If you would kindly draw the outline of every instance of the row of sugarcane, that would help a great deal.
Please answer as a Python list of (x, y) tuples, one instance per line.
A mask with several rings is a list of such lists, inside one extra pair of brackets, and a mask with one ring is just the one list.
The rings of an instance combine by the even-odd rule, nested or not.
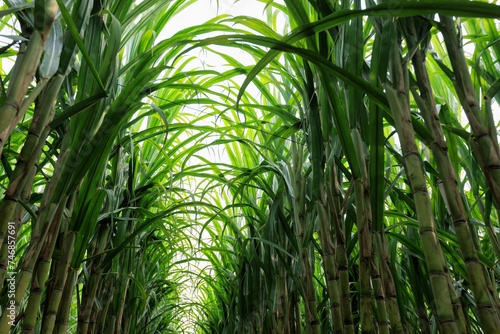
[[(442, 333), (500, 332), (500, 307), (497, 284), (498, 237), (492, 219), (497, 219), (491, 207), (499, 208), (498, 192), (499, 149), (491, 102), (498, 93), (496, 70), (483, 69), (478, 59), (493, 54), (476, 51), (474, 73), (481, 76), (479, 80), (471, 76), (471, 61), (465, 57), (461, 29), (478, 29), (484, 25), (492, 29), (493, 20), (470, 19), (463, 28), (450, 15), (494, 18), (500, 14), (499, 7), (483, 3), (413, 2), (382, 2), (377, 7), (373, 2), (343, 1), (332, 4), (287, 0), (284, 7), (270, 5), (271, 18), (285, 12), (292, 32), (281, 38), (263, 27), (259, 38), (234, 36), (201, 42), (227, 45), (235, 41), (271, 48), (264, 56), (254, 53), (258, 62), (240, 89), (240, 94), (252, 80), (279, 83), (274, 91), (264, 86), (257, 86), (264, 97), (262, 108), (269, 111), (268, 106), (290, 106), (291, 116), (274, 112), (277, 124), (285, 124), (279, 132), (271, 126), (264, 132), (257, 129), (248, 130), (247, 138), (256, 138), (266, 149), (253, 159), (242, 160), (235, 146), (228, 146), (234, 165), (253, 169), (239, 175), (232, 193), (242, 205), (241, 215), (247, 218), (238, 233), (215, 229), (221, 236), (218, 246), (230, 248), (231, 255), (224, 254), (222, 261), (214, 255), (210, 257), (221, 281), (210, 283), (205, 294), (217, 306), (203, 312), (209, 321), (199, 320), (203, 332), (227, 330), (236, 332), (279, 333), (312, 333), (432, 332), (437, 329)], [(469, 145), (479, 180), (485, 180), (481, 190), (489, 195), (482, 199), (475, 179), (467, 182), (474, 184), (474, 199), (465, 195), (458, 159), (456, 148), (447, 146), (449, 140)], [(434, 92), (436, 73), (429, 72), (433, 66), (441, 71), (441, 81), (450, 81), (451, 101), (445, 101)], [(446, 103), (463, 109), (470, 125), (470, 134), (455, 120), (450, 123)], [(408, 211), (400, 217), (411, 217), (416, 223), (401, 229), (399, 235), (386, 222), (402, 224), (390, 218), (394, 210)], [(438, 198), (445, 204), (447, 225), (436, 220)], [(430, 47), (442, 44), (447, 50), (438, 56)], [(453, 235), (451, 247), (443, 237), (443, 228)], [(478, 215), (488, 238), (476, 230)], [(484, 102), (480, 103), (477, 95), (483, 79)], [(488, 48), (494, 48), (495, 34), (490, 33)], [(407, 299), (412, 300), (414, 314), (409, 315)], [(391, 180), (385, 171), (396, 171), (396, 178)], [(240, 112), (251, 115), (252, 111), (242, 106)], [(241, 191), (240, 179), (250, 187)], [(264, 22), (247, 23), (253, 29)], [(467, 282), (459, 290), (457, 280)], [(209, 320), (218, 319), (219, 328)], [(225, 233), (231, 234), (231, 239), (222, 238)], [(400, 255), (410, 248), (410, 255)]]
[[(173, 46), (176, 40), (193, 38), (185, 32), (157, 45), (153, 28), (160, 31), (174, 14), (193, 2), (149, 3), (137, 7), (134, 1), (75, 1), (38, 0), (22, 5), (7, 0), (8, 9), (2, 15), (14, 15), (21, 24), (23, 34), (11, 73), (2, 79), (3, 94), (0, 115), (0, 148), (3, 152), (2, 186), (6, 188), (0, 207), (0, 272), (1, 302), (0, 333), (139, 333), (165, 331), (181, 324), (177, 309), (180, 299), (178, 282), (182, 280), (175, 272), (176, 253), (182, 251), (184, 222), (170, 217), (187, 215), (194, 203), (184, 203), (185, 189), (175, 188), (181, 175), (172, 167), (182, 164), (185, 151), (177, 137), (195, 127), (183, 125), (169, 129), (167, 125), (173, 123), (180, 106), (158, 107), (159, 101), (152, 98), (150, 105), (143, 101), (155, 93), (174, 100), (182, 89), (182, 97), (189, 98), (183, 83), (186, 77), (157, 62), (158, 58), (173, 59), (183, 46)], [(167, 82), (169, 89), (154, 84), (156, 78)], [(190, 140), (198, 140), (204, 133), (194, 133)], [(179, 248), (165, 248), (166, 243), (177, 244)], [(167, 155), (172, 163), (164, 163)], [(141, 24), (132, 24), (142, 18)], [(174, 88), (179, 80), (180, 88)]]

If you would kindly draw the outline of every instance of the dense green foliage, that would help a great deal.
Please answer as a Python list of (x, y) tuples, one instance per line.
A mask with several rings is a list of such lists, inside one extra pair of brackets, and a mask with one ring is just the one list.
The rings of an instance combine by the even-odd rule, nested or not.
[[(500, 81), (499, 5), (476, 1), (246, 0), (265, 4), (267, 19), (222, 15), (202, 24), (164, 34), (164, 28), (181, 12), (196, 11), (197, 0), (115, 0), (8, 0), (0, 12), (0, 30), (15, 32), (11, 43), (0, 48), (1, 79), (0, 104), (1, 197), (0, 212), (0, 333), (304, 333), (500, 333), (499, 262), (500, 157), (497, 130)], [(203, 53), (218, 57), (225, 65), (216, 70), (200, 64), (194, 55)], [(254, 60), (250, 66), (236, 56), (238, 52)]]

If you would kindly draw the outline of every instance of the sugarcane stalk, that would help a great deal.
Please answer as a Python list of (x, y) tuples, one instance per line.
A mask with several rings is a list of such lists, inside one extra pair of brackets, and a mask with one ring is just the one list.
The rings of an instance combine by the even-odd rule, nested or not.
[[(479, 261), (475, 245), (467, 221), (467, 216), (458, 187), (457, 179), (448, 154), (448, 149), (440, 122), (429, 78), (421, 50), (417, 47), (412, 60), (420, 93), (420, 98), (415, 91), (414, 96), (424, 118), (427, 127), (433, 135), (434, 139), (430, 145), (443, 186), (447, 205), (449, 209), (462, 255), (464, 260), (477, 306), (481, 323), (484, 330), (493, 333), (500, 332), (500, 320), (493, 306), (484, 275), (483, 267)], [(407, 36), (408, 45), (412, 48), (418, 43), (413, 19), (408, 19), (409, 32)]]
[[(456, 322), (458, 329), (457, 333), (464, 334), (470, 334), (471, 332), (466, 320), (462, 305), (454, 287), (452, 278), (447, 267), (444, 267), (443, 269), (447, 275), (448, 290), (452, 304), (453, 310), (455, 317)], [(443, 256), (443, 262), (445, 262), (445, 258)]]
[(324, 204), (318, 201), (316, 204), (316, 211), (317, 209), (320, 225), (320, 229), (319, 233), (322, 251), (323, 263), (327, 287), (327, 291), (330, 302), (330, 307), (335, 333), (344, 333), (343, 327), (339, 288), (338, 285), (339, 275), (336, 269), (335, 260), (335, 248), (333, 243), (329, 217), (325, 208)]
[(391, 270), (386, 237), (384, 229), (382, 229), (374, 234), (374, 241), (377, 252), (379, 254), (380, 272), (382, 279), (386, 302), (386, 307), (390, 322), (392, 333), (403, 333), (403, 328), (397, 298), (396, 290)]
[(31, 289), (25, 313), (22, 331), (22, 333), (34, 333), (37, 320), (38, 311), (40, 306), (43, 291), (45, 287), (45, 283), (50, 267), (50, 259), (54, 250), (60, 227), (64, 220), (64, 212), (66, 208), (66, 204), (60, 205), (54, 217), (54, 221), (51, 225), (45, 243), (43, 250), (39, 256), (34, 269), (33, 279), (31, 285)]
[(40, 155), (43, 147), (45, 143), (45, 139), (49, 133), (47, 126), (54, 114), (53, 105), (63, 79), (61, 76), (56, 75), (51, 80), (47, 88), (41, 98), (40, 108), (35, 113), (31, 122), (26, 140), (18, 158), (2, 203), (0, 206), (0, 243), (2, 243), (9, 223), (20, 198), (22, 191), (30, 178)]
[[(76, 195), (74, 193), (69, 199), (66, 204), (59, 206), (58, 210), (54, 218), (55, 222), (51, 224), (45, 243), (44, 248), (38, 258), (35, 268), (31, 285), (31, 291), (25, 313), (25, 319), (23, 325), (23, 333), (34, 333), (37, 320), (38, 311), (40, 307), (41, 299), (45, 287), (45, 283), (50, 267), (50, 260), (56, 246), (56, 242), (59, 236), (59, 232), (62, 224), (67, 222), (67, 218), (65, 214), (66, 209), (70, 214), (72, 211)], [(45, 264), (40, 268), (39, 263)], [(65, 270), (61, 272), (64, 274)]]
[(361, 179), (353, 180), (354, 184), (356, 209), (356, 222), (358, 230), (359, 242), (360, 266), (360, 272), (359, 279), (361, 304), (360, 308), (361, 318), (361, 333), (370, 333), (373, 331), (372, 316), (372, 306), (371, 271), (372, 252), (371, 231), (371, 213), (369, 195), (369, 180), (367, 177), (367, 173), (362, 143), (360, 135), (357, 130), (352, 130), (352, 136), (361, 169)]
[(23, 334), (35, 333), (35, 328), (36, 326), (38, 313), (46, 278), (50, 268), (50, 261), (37, 261), (35, 268), (35, 274), (33, 277), (27, 306), (25, 312), (22, 331)]
[[(46, 42), (49, 36), (58, 7), (56, 0), (39, 0), (35, 2), (35, 26), (22, 56), (16, 59), (15, 70), (16, 75), (12, 78), (7, 91), (5, 100), (3, 104), (0, 108), (0, 133), (11, 126), (20, 113), (22, 102), (32, 81), (39, 63)], [(3, 146), (3, 141), (0, 146)]]
[(21, 225), (21, 220), (24, 213), (24, 208), (21, 206), (17, 206), (13, 221), (14, 223), (14, 227), (13, 234), (9, 234), (10, 238), (5, 238), (0, 251), (1, 260), (0, 265), (0, 290), (3, 288), (8, 270), (9, 263), (12, 259), (9, 259), (9, 250), (8, 246), (10, 241), (11, 245), (16, 245)]
[[(381, 107), (374, 103), (370, 103), (369, 108), (369, 122), (370, 126), (369, 135), (369, 154), (370, 160), (369, 164), (370, 190), (370, 196), (372, 212), (372, 237), (373, 247), (377, 258), (374, 264), (379, 271), (382, 282), (382, 287), (385, 299), (385, 304), (390, 323), (391, 331), (396, 334), (403, 333), (403, 328), (394, 281), (390, 264), (386, 238), (384, 229), (385, 227), (384, 212), (385, 206), (384, 199), (385, 185), (383, 172), (385, 168), (384, 149), (384, 141), (385, 143), (383, 111)], [(385, 33), (389, 36), (392, 29), (387, 19), (382, 23), (390, 29), (375, 36), (372, 54), (373, 58), (370, 69), (370, 82), (378, 87), (387, 80), (387, 59), (380, 59), (384, 53), (382, 50), (384, 48), (383, 39), (386, 38)]]
[(280, 262), (280, 267), (279, 274), (277, 277), (277, 296), (278, 300), (277, 315), (276, 314), (277, 322), (277, 332), (290, 332), (288, 317), (289, 319), (289, 312), (288, 303), (289, 305), (287, 286), (287, 278), (286, 271), (284, 267), (283, 263)]
[(106, 222), (107, 223), (101, 224), (96, 247), (91, 253), (94, 258), (89, 268), (90, 277), (88, 283), (84, 287), (82, 300), (78, 314), (78, 332), (82, 334), (87, 333), (91, 314), (99, 284), (101, 280), (102, 269), (100, 265), (103, 259), (102, 253), (103, 253), (108, 242), (108, 238), (110, 229), (110, 224)]
[[(0, 143), (5, 143), (8, 139), (12, 132), (16, 127), (19, 120), (23, 118), (31, 105), (40, 94), (47, 84), (49, 80), (45, 77), (41, 77), (37, 84), (23, 101), (19, 109), (19, 110), (10, 126), (9, 126), (0, 133)], [(4, 145), (0, 144), (0, 156), (3, 152)]]
[(299, 152), (296, 145), (292, 145), (294, 185), (294, 192), (295, 196), (294, 203), (294, 214), (295, 230), (300, 257), (301, 265), (302, 284), (305, 295), (304, 298), (306, 318), (306, 326), (309, 331), (316, 334), (320, 331), (317, 311), (312, 269), (310, 261), (309, 248), (304, 245), (306, 216), (305, 211), (305, 183), (302, 179), (302, 155), (303, 151), (302, 147)]
[[(8, 245), (8, 238), (5, 238), (0, 251), (0, 291), (3, 287), (3, 286), (7, 272), (7, 268), (9, 261), (8, 254), (9, 256)], [(11, 244), (17, 244), (17, 241), (22, 224), (22, 221), (25, 210), (21, 205), (18, 205), (15, 212), (13, 221), (15, 229), (15, 234), (11, 235)], [(25, 186), (23, 192), (22, 199), (25, 203), (29, 202), (29, 199), (31, 195), (33, 181), (36, 173), (36, 169), (32, 169), (30, 177), (28, 175), (28, 181)], [(35, 159), (40, 159), (41, 152), (39, 152), (39, 156)]]
[(375, 264), (376, 258), (375, 254), (373, 254), (373, 258), (371, 264), (371, 275), (373, 287), (377, 310), (377, 314), (378, 332), (386, 334), (390, 333), (389, 329), (388, 316), (386, 305), (386, 300), (381, 277), (379, 270)]
[(121, 332), (122, 326), (122, 320), (124, 312), (125, 307), (125, 303), (128, 290), (130, 281), (130, 278), (126, 277), (126, 278), (121, 277), (122, 281), (122, 289), (123, 289), (120, 293), (120, 298), (117, 302), (118, 307), (115, 313), (116, 318), (115, 323), (116, 323), (115, 328), (120, 332)]
[[(431, 328), (426, 306), (424, 300), (422, 285), (423, 277), (420, 265), (420, 260), (415, 257), (410, 255), (408, 260), (410, 263), (409, 269), (411, 275), (409, 275), (410, 279), (410, 285), (414, 293), (415, 299), (416, 309), (418, 317), (418, 325), (422, 334), (431, 334)], [(415, 240), (414, 236), (411, 240)], [(412, 232), (414, 230), (409, 230)]]
[(71, 305), (77, 277), (77, 273), (78, 269), (72, 268), (71, 265), (68, 269), (68, 273), (66, 281), (64, 287), (56, 318), (55, 330), (54, 333), (62, 334), (67, 333), (69, 314), (71, 309)]
[(481, 166), (489, 188), (498, 207), (500, 207), (500, 155), (499, 148), (496, 137), (496, 129), (491, 124), (489, 125), (488, 119), (493, 119), (492, 115), (489, 115), (485, 118), (481, 109), (468, 68), (463, 49), (459, 44), (453, 19), (444, 15), (440, 15), (441, 24), (440, 28), (452, 66), (455, 80), (455, 89), (463, 109), (465, 112), (474, 135), (473, 139), (479, 150), (473, 150), (474, 155)]
[(294, 302), (294, 312), (295, 324), (294, 322), (295, 333), (302, 333), (301, 317), (301, 313), (300, 304), (298, 300)]
[(110, 316), (109, 325), (107, 325), (105, 333), (108, 334), (115, 334), (116, 320), (114, 315)]
[(354, 329), (350, 293), (350, 287), (348, 267), (348, 261), (346, 253), (346, 244), (344, 231), (345, 229), (342, 211), (340, 201), (340, 194), (335, 164), (333, 162), (330, 167), (331, 178), (330, 182), (326, 185), (327, 198), (329, 206), (330, 216), (334, 222), (335, 234), (336, 262), (338, 265), (338, 269), (340, 280), (340, 287), (341, 303), (343, 322), (343, 327), (346, 334), (354, 334)]
[[(106, 298), (103, 309), (98, 315), (97, 324), (96, 322), (97, 333), (103, 333), (106, 325), (107, 323), (106, 319), (108, 318), (108, 314), (113, 302), (114, 290), (113, 280), (111, 279), (109, 280), (104, 282), (102, 286), (102, 290), (105, 294)], [(105, 285), (104, 283), (106, 283), (109, 282), (111, 283)]]
[(58, 267), (52, 289), (50, 291), (48, 305), (42, 320), (42, 334), (54, 333), (54, 326), (58, 309), (62, 298), (63, 291), (68, 274), (69, 263), (73, 253), (76, 236), (76, 232), (69, 232), (64, 240), (61, 254), (62, 254), (61, 260), (59, 262)]
[[(97, 333), (96, 330), (96, 323), (98, 314), (102, 311), (97, 306), (94, 302), (92, 313), (89, 324), (89, 328), (88, 333), (92, 334)], [(102, 279), (101, 280), (99, 283), (98, 291), (100, 291), (101, 293), (100, 295), (102, 296), (102, 289), (103, 291), (102, 287), (104, 283)], [(136, 324), (135, 323), (132, 326), (134, 329)], [(137, 315), (136, 318), (137, 320)]]
[(444, 333), (457, 333), (458, 329), (448, 288), (448, 274), (444, 270), (443, 254), (437, 238), (430, 200), (425, 179), (424, 168), (416, 142), (414, 131), (411, 122), (411, 115), (409, 107), (409, 98), (398, 47), (396, 43), (393, 50), (391, 72), (394, 89), (388, 85), (385, 86), (390, 107), (393, 114), (397, 132), (400, 140), (405, 164), (405, 168), (410, 184), (416, 208), (417, 218), (419, 222), (419, 230), (435, 303), (440, 330)]
[[(21, 269), (16, 278), (15, 293), (13, 300), (14, 309), (16, 313), (20, 303), (27, 289), (32, 276), (33, 270), (35, 266), (37, 258), (41, 251), (43, 244), (51, 226), (59, 223), (53, 221), (56, 216), (60, 206), (64, 207), (66, 200), (64, 197), (61, 203), (53, 203), (49, 204), (48, 209), (43, 211), (40, 216), (40, 218), (44, 223), (44, 227), (41, 235), (37, 238), (32, 240), (21, 264)], [(7, 334), (10, 330), (12, 323), (9, 317), (9, 312), (3, 312), (0, 318), (0, 334)]]

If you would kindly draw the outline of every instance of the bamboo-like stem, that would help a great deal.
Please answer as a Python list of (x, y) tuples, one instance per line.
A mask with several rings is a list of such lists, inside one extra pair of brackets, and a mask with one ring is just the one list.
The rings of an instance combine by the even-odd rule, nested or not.
[[(92, 312), (91, 317), (89, 321), (89, 326), (88, 333), (93, 334), (93, 333), (97, 333), (96, 330), (96, 325), (98, 314), (103, 310), (99, 307), (98, 307), (96, 303), (94, 303)], [(98, 295), (102, 298), (100, 299), (103, 300), (103, 296), (105, 295), (103, 291), (104, 280), (101, 277), (97, 291), (98, 291)]]
[(405, 164), (405, 168), (411, 187), (415, 203), (420, 235), (436, 307), (440, 330), (444, 333), (457, 333), (458, 329), (448, 288), (448, 279), (449, 273), (444, 272), (443, 254), (437, 236), (431, 206), (430, 197), (428, 193), (423, 164), (419, 153), (411, 120), (408, 91), (404, 78), (404, 72), (401, 62), (398, 45), (396, 43), (393, 50), (391, 71), (394, 88), (386, 86), (387, 95), (401, 144)]
[[(54, 216), (58, 209), (59, 205), (65, 205), (66, 200), (64, 196), (57, 202), (50, 202), (50, 195), (53, 189), (58, 183), (60, 175), (58, 172), (65, 161), (67, 155), (63, 149), (57, 164), (51, 181), (45, 191), (42, 200), (39, 217), (32, 228), (32, 235), (29, 246), (23, 258), (21, 269), (16, 278), (16, 285), (15, 296), (13, 300), (16, 311), (27, 289), (36, 261), (45, 242), (45, 239), (53, 221)], [(3, 312), (0, 321), (0, 333), (7, 333), (12, 323), (9, 320), (7, 312)], [(38, 141), (38, 150), (41, 151), (41, 147), (45, 144), (45, 141)], [(46, 127), (42, 134), (45, 138), (48, 134), (49, 129)], [(33, 159), (39, 155), (37, 155), (31, 158)]]
[(498, 207), (500, 207), (500, 155), (499, 148), (496, 137), (496, 131), (488, 123), (488, 119), (492, 119), (492, 115), (487, 115), (486, 120), (481, 109), (468, 68), (463, 49), (459, 44), (453, 19), (444, 15), (440, 15), (440, 19), (442, 24), (440, 28), (453, 69), (455, 81), (455, 89), (458, 97), (468, 119), (474, 135), (473, 139), (479, 150), (473, 150), (474, 155), (481, 166), (489, 188)]
[[(369, 137), (369, 142), (370, 154), (369, 158), (370, 196), (372, 212), (372, 238), (375, 254), (378, 255), (374, 265), (378, 268), (382, 280), (386, 309), (390, 323), (391, 331), (396, 334), (403, 333), (403, 327), (398, 300), (389, 257), (385, 232), (384, 209), (385, 205), (384, 200), (385, 185), (383, 172), (386, 165), (384, 157), (384, 148), (383, 144), (385, 140), (384, 131), (383, 110), (377, 105), (370, 102), (369, 109), (369, 122), (370, 126)], [(382, 42), (384, 33), (375, 35), (373, 50), (373, 57), (370, 70), (370, 81), (377, 86), (386, 81), (387, 71), (387, 64), (385, 60), (379, 59), (383, 47)]]
[[(410, 286), (414, 292), (417, 315), (418, 315), (418, 325), (422, 333), (423, 334), (431, 334), (431, 328), (426, 306), (424, 301), (424, 297), (422, 291), (422, 283), (425, 279), (422, 274), (420, 263), (419, 259), (413, 256), (409, 256), (408, 260), (410, 264), (409, 268), (410, 272)], [(416, 238), (415, 236), (410, 239), (415, 240)]]
[[(21, 105), (23, 100), (35, 74), (45, 45), (52, 27), (54, 18), (58, 10), (58, 6), (56, 0), (36, 1), (35, 16), (35, 28), (30, 37), (22, 56), (16, 59), (15, 70), (15, 74), (12, 78), (7, 91), (5, 102), (0, 108), (0, 133), (11, 126), (21, 111)], [(3, 146), (3, 141), (0, 145)]]
[(358, 231), (359, 239), (360, 269), (359, 279), (361, 304), (360, 308), (361, 318), (361, 333), (370, 333), (373, 331), (372, 316), (372, 306), (371, 271), (372, 254), (371, 221), (371, 212), (369, 195), (370, 193), (364, 154), (360, 133), (356, 130), (352, 130), (353, 140), (361, 169), (361, 175), (362, 179), (353, 180), (354, 184), (356, 209), (356, 222)]
[(301, 265), (302, 284), (305, 295), (304, 299), (306, 318), (306, 325), (312, 333), (319, 333), (320, 329), (317, 312), (312, 267), (310, 261), (309, 248), (304, 246), (306, 214), (305, 213), (305, 183), (302, 179), (302, 157), (303, 147), (298, 152), (297, 145), (292, 145), (294, 185), (294, 192), (295, 196), (294, 203), (294, 214), (295, 230), (300, 257)]
[(341, 306), (340, 299), (340, 294), (338, 284), (339, 276), (335, 262), (335, 248), (333, 243), (329, 217), (324, 206), (321, 202), (316, 202), (316, 211), (317, 209), (320, 225), (319, 233), (322, 251), (323, 263), (327, 288), (327, 292), (330, 300), (330, 307), (335, 333), (344, 333), (343, 327)]
[(354, 333), (350, 293), (348, 265), (348, 261), (346, 253), (346, 244), (344, 230), (345, 230), (343, 216), (340, 203), (340, 194), (335, 164), (333, 162), (330, 167), (331, 177), (330, 175), (331, 181), (327, 185), (326, 189), (330, 212), (330, 215), (334, 223), (336, 239), (335, 237), (336, 259), (340, 280), (340, 288), (343, 322), (343, 326), (345, 333), (352, 334)]
[(68, 274), (69, 263), (74, 249), (74, 245), (76, 238), (76, 233), (69, 232), (63, 242), (62, 253), (62, 257), (58, 264), (58, 268), (53, 285), (53, 287), (50, 291), (48, 305), (42, 321), (42, 334), (54, 333), (54, 326), (58, 309), (60, 304), (65, 284)]
[(374, 293), (375, 298), (377, 307), (377, 320), (379, 332), (385, 334), (390, 334), (389, 328), (388, 317), (385, 294), (381, 277), (380, 273), (375, 263), (376, 259), (375, 253), (372, 257), (371, 268), (371, 275)]
[[(452, 304), (453, 310), (455, 317), (456, 322), (458, 329), (457, 333), (464, 334), (471, 334), (470, 326), (468, 326), (462, 306), (462, 305), (454, 287), (452, 278), (447, 267), (444, 267), (443, 271), (444, 270), (447, 275), (448, 290)], [(443, 256), (443, 262), (445, 262), (444, 254)]]
[(77, 277), (77, 269), (69, 267), (66, 281), (64, 287), (56, 318), (55, 325), (55, 329), (54, 333), (62, 334), (67, 333), (68, 322), (74, 290)]
[[(19, 305), (27, 290), (38, 257), (42, 249), (45, 239), (51, 228), (55, 226), (58, 227), (61, 215), (60, 207), (64, 207), (66, 203), (66, 199), (64, 197), (61, 203), (52, 203), (48, 206), (48, 210), (43, 211), (40, 216), (44, 226), (43, 230), (40, 236), (32, 241), (24, 257), (21, 265), (21, 269), (16, 278), (14, 302), (15, 310), (17, 312)], [(0, 333), (8, 333), (12, 324), (9, 318), (9, 312), (3, 312), (0, 321)], [(46, 267), (47, 270), (44, 277), (46, 277), (49, 267)]]
[(101, 276), (102, 270), (100, 266), (103, 259), (102, 253), (103, 253), (108, 242), (108, 238), (110, 229), (110, 223), (101, 224), (95, 249), (91, 253), (94, 259), (89, 267), (89, 271), (90, 275), (88, 283), (84, 287), (82, 295), (82, 301), (79, 308), (78, 315), (78, 332), (82, 334), (87, 333), (91, 314), (99, 284), (102, 278)]
[(379, 255), (380, 270), (385, 294), (387, 311), (391, 325), (391, 329), (393, 333), (403, 333), (403, 328), (397, 298), (396, 290), (391, 269), (386, 236), (383, 228), (374, 234), (374, 241), (377, 252)]
[(96, 323), (97, 333), (103, 333), (105, 328), (107, 325), (107, 320), (110, 309), (113, 301), (114, 291), (113, 279), (103, 281), (103, 284), (101, 285), (103, 293), (105, 297), (105, 301), (104, 306), (102, 312), (99, 312)]
[(26, 140), (18, 158), (2, 203), (0, 206), (0, 243), (2, 243), (7, 230), (8, 224), (11, 219), (23, 189), (33, 171), (38, 160), (35, 160), (40, 156), (42, 148), (45, 144), (45, 139), (49, 133), (47, 125), (51, 120), (54, 114), (53, 105), (59, 91), (63, 78), (57, 74), (50, 81), (47, 88), (41, 98), (39, 110), (36, 111), (31, 122)]
[(109, 324), (106, 326), (105, 331), (106, 334), (115, 334), (116, 320), (114, 315), (112, 315), (109, 320)]
[[(8, 245), (9, 238), (4, 238), (2, 246), (0, 250), (0, 291), (3, 287), (3, 286), (7, 272), (7, 268), (9, 261), (8, 254), (9, 256)], [(21, 205), (18, 205), (15, 212), (13, 220), (15, 229), (15, 234), (10, 236), (10, 240), (11, 244), (17, 244), (19, 233), (22, 223), (23, 216), (25, 211)], [(31, 169), (31, 175), (27, 176), (28, 181), (26, 183), (22, 192), (22, 200), (26, 203), (28, 203), (31, 195), (32, 190), (32, 186), (36, 173), (36, 169)], [(38, 156), (34, 159), (39, 160), (42, 152), (40, 150)]]
[(23, 324), (22, 333), (24, 334), (35, 333), (35, 328), (37, 320), (38, 311), (38, 307), (40, 304), (42, 296), (46, 278), (50, 268), (50, 261), (37, 261), (35, 268), (35, 274), (32, 281), (30, 295), (26, 309)]
[(289, 319), (290, 315), (289, 306), (288, 290), (287, 279), (287, 273), (283, 264), (280, 261), (280, 267), (279, 274), (277, 277), (277, 291), (278, 305), (276, 319), (277, 317), (277, 331), (287, 333), (291, 332)]
[(429, 78), (421, 50), (417, 46), (417, 38), (413, 19), (408, 19), (409, 32), (406, 38), (410, 48), (416, 48), (412, 61), (420, 92), (420, 98), (415, 91), (414, 95), (428, 128), (434, 137), (430, 146), (441, 178), (447, 205), (454, 225), (461, 252), (464, 260), (477, 306), (482, 326), (485, 331), (493, 333), (500, 332), (500, 320), (493, 306), (484, 275), (483, 267), (479, 261), (473, 239), (468, 226), (466, 213), (457, 183), (457, 179), (448, 154), (448, 149), (441, 126)]
[(130, 282), (130, 278), (125, 278), (121, 277), (122, 281), (122, 285), (121, 288), (123, 289), (120, 293), (120, 298), (122, 298), (117, 301), (118, 302), (118, 306), (114, 313), (116, 317), (116, 321), (115, 319), (116, 324), (115, 326), (118, 331), (121, 332), (122, 326), (122, 321), (125, 308), (125, 303), (128, 290)]
[(34, 270), (33, 279), (31, 285), (31, 289), (25, 313), (22, 331), (24, 333), (34, 333), (37, 320), (38, 311), (40, 306), (43, 291), (45, 287), (45, 283), (50, 267), (50, 259), (52, 256), (61, 225), (64, 220), (64, 212), (66, 209), (66, 205), (60, 205), (48, 232), (44, 247), (37, 260)]
[[(19, 120), (23, 118), (31, 105), (36, 99), (42, 91), (46, 86), (48, 82), (48, 78), (42, 77), (35, 87), (32, 90), (29, 94), (23, 101), (19, 109), (19, 111), (14, 118), (11, 124), (5, 129), (0, 133), (0, 143), (5, 143), (8, 139), (12, 132), (16, 127)], [(0, 156), (3, 152), (4, 145), (0, 144)]]

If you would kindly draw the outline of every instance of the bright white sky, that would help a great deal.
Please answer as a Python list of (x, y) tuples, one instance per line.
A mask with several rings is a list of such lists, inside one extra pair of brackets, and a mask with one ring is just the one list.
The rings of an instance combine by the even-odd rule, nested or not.
[(235, 2), (234, 0), (219, 0), (217, 5), (217, 0), (199, 0), (184, 11), (184, 12), (177, 16), (167, 24), (167, 33), (170, 27), (174, 32), (194, 25), (203, 23), (219, 15), (228, 14), (235, 16), (242, 15), (257, 17), (262, 17), (265, 5), (254, 0), (240, 0)]

